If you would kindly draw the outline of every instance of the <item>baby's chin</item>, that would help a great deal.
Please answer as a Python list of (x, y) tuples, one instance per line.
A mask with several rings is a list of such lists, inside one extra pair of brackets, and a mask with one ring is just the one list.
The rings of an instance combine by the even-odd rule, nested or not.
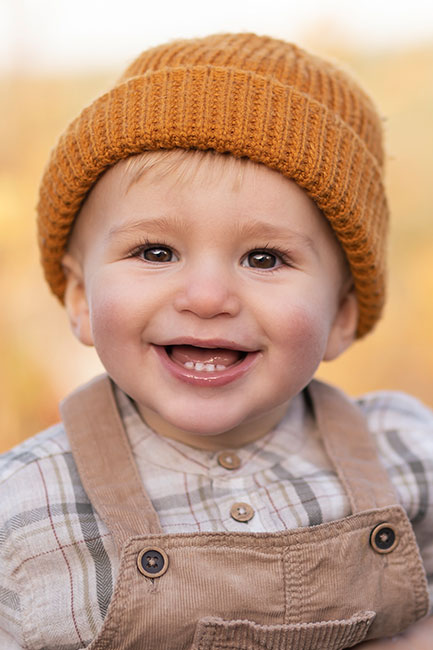
[(277, 423), (281, 418), (288, 405), (281, 405), (279, 410), (272, 413), (272, 418), (263, 420), (259, 418), (251, 417), (247, 419), (241, 419), (233, 413), (224, 412), (221, 408), (214, 413), (207, 411), (204, 406), (195, 414), (185, 412), (176, 417), (173, 413), (167, 414), (166, 419), (148, 409), (139, 409), (142, 417), (149, 427), (161, 436), (181, 442), (197, 448), (209, 450), (218, 450), (226, 448), (238, 448), (259, 439), (268, 433)]
[[(156, 419), (158, 421), (153, 420), (152, 428), (158, 433), (163, 436), (180, 440), (197, 440), (210, 441), (213, 439), (216, 443), (218, 439), (233, 439), (234, 442), (237, 436), (245, 425), (235, 420), (216, 421), (214, 418), (201, 416), (200, 418), (171, 418), (167, 420)], [(144, 420), (149, 421), (148, 415)]]

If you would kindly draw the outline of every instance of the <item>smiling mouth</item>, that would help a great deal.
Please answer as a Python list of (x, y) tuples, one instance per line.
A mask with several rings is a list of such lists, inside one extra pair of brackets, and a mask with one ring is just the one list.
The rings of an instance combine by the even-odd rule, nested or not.
[(188, 370), (192, 370), (198, 372), (209, 373), (222, 372), (240, 363), (247, 357), (247, 351), (223, 348), (207, 348), (191, 345), (170, 345), (164, 347), (169, 358), (176, 364)]
[(165, 345), (152, 344), (154, 351), (166, 372), (178, 381), (200, 388), (219, 388), (233, 383), (239, 380), (254, 369), (261, 356), (261, 350), (254, 350), (238, 349), (230, 342), (227, 348), (224, 341), (206, 342), (209, 346), (196, 345), (196, 341), (181, 341)]

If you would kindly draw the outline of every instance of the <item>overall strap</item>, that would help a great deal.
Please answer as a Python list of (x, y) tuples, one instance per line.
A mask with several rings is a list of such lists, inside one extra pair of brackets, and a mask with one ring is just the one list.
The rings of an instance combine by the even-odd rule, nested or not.
[(306, 389), (311, 398), (317, 425), (327, 452), (348, 495), (353, 514), (367, 510), (384, 507), (398, 503), (397, 495), (386, 470), (381, 464), (378, 453), (367, 427), (365, 418), (360, 409), (339, 390), (314, 379)]
[(115, 401), (111, 382), (108, 376), (104, 375), (96, 378), (67, 397), (60, 405), (60, 411), (83, 486), (92, 504), (113, 535), (119, 549), (128, 537), (162, 532), (158, 517), (143, 487)]

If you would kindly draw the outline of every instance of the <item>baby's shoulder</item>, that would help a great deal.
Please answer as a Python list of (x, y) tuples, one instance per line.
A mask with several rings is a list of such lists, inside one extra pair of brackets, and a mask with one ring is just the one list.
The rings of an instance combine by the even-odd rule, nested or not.
[(433, 411), (417, 399), (402, 392), (386, 391), (379, 391), (364, 395), (355, 400), (366, 418), (369, 430), (374, 439), (380, 456), (394, 481), (401, 488), (405, 482), (415, 482), (433, 485)]
[(60, 422), (25, 440), (6, 452), (0, 454), (0, 485), (7, 481), (12, 479), (16, 474), (24, 471), (28, 468), (39, 462), (55, 456), (62, 455), (66, 453), (70, 453), (70, 448), (67, 436), (62, 423)]
[[(66, 630), (62, 635), (66, 640), (74, 633), (68, 596), (74, 580), (78, 595), (74, 605), (76, 620), (83, 621), (83, 638), (93, 638), (95, 626), (102, 625), (101, 602), (106, 610), (107, 602), (111, 597), (112, 581), (117, 560), (116, 547), (107, 529), (94, 511), (80, 480), (63, 425), (57, 424), (0, 456), (0, 627), (7, 629), (19, 640), (19, 647), (27, 647), (28, 638), (33, 640), (31, 647), (47, 647), (47, 629)], [(98, 593), (96, 604), (87, 597), (80, 597), (81, 576), (89, 580), (90, 590)], [(96, 576), (99, 582), (93, 586), (92, 576)]]
[(72, 457), (68, 439), (62, 424), (58, 423), (21, 443), (7, 452), (0, 455), (0, 522), (15, 521), (20, 517), (20, 513), (30, 513), (46, 505), (52, 494), (58, 492), (61, 485), (64, 481), (65, 467), (71, 464)]
[(354, 400), (365, 416), (371, 433), (379, 436), (394, 430), (399, 431), (414, 432), (418, 430), (423, 432), (430, 431), (433, 439), (433, 411), (416, 398), (403, 392), (395, 391), (376, 391), (360, 396)]

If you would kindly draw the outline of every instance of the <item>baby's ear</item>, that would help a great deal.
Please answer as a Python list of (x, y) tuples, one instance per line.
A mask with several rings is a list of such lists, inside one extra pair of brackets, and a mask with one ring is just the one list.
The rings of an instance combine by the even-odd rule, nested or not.
[(358, 322), (359, 310), (357, 299), (353, 286), (349, 286), (343, 293), (328, 339), (328, 343), (323, 360), (328, 361), (335, 359), (343, 353), (351, 344), (355, 340)]
[(62, 259), (62, 265), (66, 278), (66, 286), (64, 298), (65, 306), (72, 330), (79, 341), (86, 345), (93, 346), (93, 340), (90, 323), (90, 316), (86, 293), (82, 266), (74, 256), (67, 252)]

